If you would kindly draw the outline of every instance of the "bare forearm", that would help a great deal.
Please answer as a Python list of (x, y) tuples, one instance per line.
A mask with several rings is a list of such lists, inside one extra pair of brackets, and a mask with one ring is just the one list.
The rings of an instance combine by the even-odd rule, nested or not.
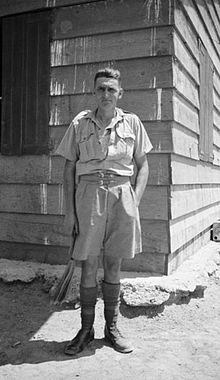
[(65, 165), (64, 174), (64, 191), (66, 210), (66, 215), (74, 214), (75, 212), (75, 200), (74, 202), (75, 196), (75, 165), (67, 161)]
[(67, 160), (65, 165), (64, 174), (64, 188), (65, 204), (66, 208), (64, 224), (64, 233), (67, 235), (71, 235), (74, 233), (72, 232), (78, 233), (79, 231), (78, 223), (76, 214), (75, 209), (75, 163)]
[(135, 192), (137, 204), (138, 206), (142, 197), (147, 184), (149, 173), (149, 169), (147, 160), (143, 160), (145, 161), (138, 167), (138, 170), (135, 183)]

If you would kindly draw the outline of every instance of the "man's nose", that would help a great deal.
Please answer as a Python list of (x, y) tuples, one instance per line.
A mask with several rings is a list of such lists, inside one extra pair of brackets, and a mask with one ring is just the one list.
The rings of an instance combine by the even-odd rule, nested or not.
[(107, 88), (103, 91), (103, 96), (106, 97), (110, 96), (109, 95), (109, 92)]

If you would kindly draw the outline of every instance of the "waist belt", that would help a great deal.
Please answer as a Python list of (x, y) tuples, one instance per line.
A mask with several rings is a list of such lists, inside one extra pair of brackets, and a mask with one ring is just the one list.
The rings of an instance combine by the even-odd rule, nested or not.
[(80, 183), (81, 181), (90, 182), (96, 184), (100, 186), (107, 186), (105, 187), (111, 186), (115, 186), (119, 185), (124, 184), (130, 181), (130, 177), (128, 176), (123, 176), (115, 174), (111, 172), (105, 171), (101, 171), (93, 174), (89, 174), (81, 175), (79, 179)]

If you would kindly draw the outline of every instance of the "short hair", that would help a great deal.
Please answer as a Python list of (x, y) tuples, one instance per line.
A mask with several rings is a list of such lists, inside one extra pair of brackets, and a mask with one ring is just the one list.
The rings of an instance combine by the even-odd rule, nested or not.
[(101, 69), (96, 72), (94, 79), (94, 86), (95, 84), (97, 79), (100, 78), (104, 77), (107, 78), (112, 78), (118, 80), (119, 85), (121, 85), (121, 75), (119, 70), (116, 70), (112, 68), (107, 67), (102, 69)]

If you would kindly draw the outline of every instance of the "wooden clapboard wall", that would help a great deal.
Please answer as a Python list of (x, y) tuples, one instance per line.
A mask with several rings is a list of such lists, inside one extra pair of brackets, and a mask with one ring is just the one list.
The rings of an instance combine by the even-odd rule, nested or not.
[[(175, 6), (174, 19), (175, 17), (174, 46), (173, 77), (175, 91), (173, 101), (174, 121), (172, 129), (173, 147), (174, 153), (171, 157), (172, 178), (171, 195), (170, 245), (171, 253), (169, 257), (169, 270), (172, 270), (210, 238), (210, 225), (220, 217), (220, 43), (220, 9), (219, 2), (212, 0), (207, 1), (185, 0), (181, 1), (177, 0)], [(212, 66), (208, 74), (203, 72), (204, 54)], [(205, 159), (202, 145), (210, 144), (209, 151)], [(209, 75), (213, 75), (213, 86), (212, 81)], [(207, 104), (213, 101), (213, 105)], [(209, 99), (205, 98), (208, 93)], [(208, 120), (203, 120), (208, 116)]]
[[(53, 262), (62, 262), (67, 259), (65, 247), (68, 243), (61, 233), (65, 209), (62, 184), (64, 160), (55, 154), (55, 149), (73, 116), (83, 109), (93, 105), (92, 89), (94, 72), (99, 68), (108, 65), (119, 68), (122, 73), (125, 94), (121, 103), (122, 107), (138, 114), (142, 120), (155, 147), (149, 155), (150, 174), (148, 187), (145, 193), (140, 207), (142, 223), (144, 252), (130, 267), (127, 262), (126, 269), (147, 270), (164, 273), (169, 252), (169, 196), (170, 174), (170, 153), (172, 149), (172, 120), (173, 116), (172, 103), (173, 92), (172, 85), (173, 24), (173, 0), (158, 1), (130, 0), (120, 1), (116, 0), (100, 1), (43, 1), (38, 2), (21, 0), (12, 2), (8, 0), (0, 4), (0, 15), (14, 14), (48, 7), (52, 8), (51, 72), (49, 138), (50, 154), (39, 156), (0, 156), (0, 187), (1, 193), (0, 204), (1, 220), (0, 239), (1, 257), (19, 258)], [(59, 7), (61, 3), (72, 6)]]

